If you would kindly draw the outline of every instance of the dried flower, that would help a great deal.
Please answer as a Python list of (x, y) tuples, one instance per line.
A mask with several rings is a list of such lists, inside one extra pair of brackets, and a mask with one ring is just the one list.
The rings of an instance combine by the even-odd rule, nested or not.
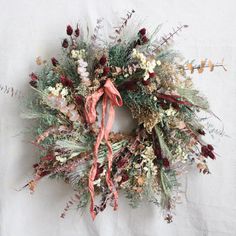
[(75, 101), (78, 105), (83, 104), (83, 97), (81, 95), (77, 95), (76, 97), (75, 95)]
[(63, 85), (64, 86), (69, 87), (73, 87), (73, 83), (72, 80), (71, 80), (64, 76), (61, 76), (60, 80)]
[(146, 28), (141, 28), (143, 29), (139, 30), (139, 34), (142, 36), (144, 36), (146, 33)]
[(51, 58), (52, 65), (55, 67), (58, 65), (59, 65), (59, 63), (56, 58), (52, 57), (54, 58)]
[(75, 30), (75, 37), (79, 37), (80, 33), (80, 29), (78, 28), (78, 24)]
[(103, 76), (107, 76), (110, 71), (110, 68), (108, 67), (104, 67), (103, 70)]
[(212, 153), (213, 149), (212, 145), (209, 145), (209, 148), (207, 144), (207, 146), (202, 146), (201, 149), (201, 154), (205, 157), (207, 158), (208, 156), (212, 159), (215, 159), (215, 156), (213, 152)]
[(149, 72), (149, 78), (154, 78), (156, 75), (157, 74), (153, 72)]
[(66, 29), (66, 31), (67, 35), (71, 36), (73, 33), (73, 29), (69, 24)]
[(38, 79), (37, 75), (36, 74), (32, 72), (30, 75), (31, 81), (37, 81)]
[(144, 44), (148, 42), (150, 40), (145, 36), (144, 35), (141, 39)]
[(165, 168), (169, 168), (170, 166), (169, 160), (167, 158), (163, 158), (163, 165)]
[(201, 135), (205, 135), (205, 131), (201, 129), (198, 129), (197, 132)]
[(103, 66), (106, 64), (107, 60), (106, 56), (104, 55), (100, 58), (99, 63)]
[(62, 43), (62, 47), (65, 48), (66, 48), (70, 45), (69, 44), (67, 39), (64, 39)]

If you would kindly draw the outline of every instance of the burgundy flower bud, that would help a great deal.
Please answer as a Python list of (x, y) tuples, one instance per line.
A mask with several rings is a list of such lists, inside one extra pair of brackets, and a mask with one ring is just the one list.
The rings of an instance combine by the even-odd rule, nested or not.
[(33, 168), (35, 169), (39, 166), (37, 162), (36, 164), (33, 164)]
[(144, 44), (148, 42), (150, 40), (145, 36), (143, 36), (142, 39), (142, 41)]
[(70, 45), (69, 44), (67, 39), (64, 39), (62, 43), (62, 47), (65, 48), (66, 48)]
[(145, 80), (143, 78), (142, 83), (142, 84), (146, 86), (150, 84), (151, 83), (150, 80), (151, 79)]
[(125, 158), (121, 158), (117, 163), (117, 167), (120, 168), (121, 168), (129, 161)]
[(56, 58), (52, 57), (54, 58), (51, 58), (52, 65), (55, 67), (58, 65), (59, 65), (59, 63)]
[(78, 28), (78, 24), (77, 27), (75, 30), (75, 37), (79, 37), (80, 33), (80, 29)]
[(169, 160), (166, 158), (164, 158), (163, 161), (163, 165), (165, 168), (169, 168), (170, 166)]
[(103, 66), (106, 64), (107, 60), (106, 56), (104, 55), (100, 58), (99, 63)]
[(144, 36), (146, 34), (146, 30), (147, 29), (143, 28), (139, 30), (139, 34), (142, 36)]
[(64, 76), (61, 76), (60, 80), (63, 85), (64, 86), (69, 87), (73, 87), (73, 82), (71, 80)]
[(208, 149), (210, 149), (212, 152), (214, 150), (213, 146), (209, 144), (207, 145)]
[(215, 160), (213, 159), (217, 159), (216, 158), (213, 152), (212, 153), (213, 149), (213, 146), (212, 145), (208, 145), (206, 146), (202, 146), (201, 149), (201, 154), (205, 157), (207, 158), (208, 156), (212, 159)]
[(110, 68), (108, 67), (104, 67), (103, 72), (103, 76), (109, 75), (107, 74), (110, 72)]
[(67, 35), (71, 36), (73, 33), (73, 29), (69, 24), (66, 29), (66, 31)]
[(31, 81), (37, 81), (38, 79), (38, 78), (35, 73), (32, 72), (30, 75)]
[(121, 183), (126, 182), (129, 178), (129, 177), (127, 173), (123, 173), (122, 176), (122, 178)]
[(153, 73), (149, 73), (149, 78), (154, 78), (156, 75), (156, 73), (152, 72)]
[(78, 105), (83, 104), (83, 97), (81, 95), (77, 95), (76, 97), (75, 95), (75, 101)]
[(37, 88), (37, 81), (35, 81), (31, 80), (29, 83), (32, 87)]
[(201, 135), (205, 135), (205, 131), (201, 129), (198, 129), (197, 132)]
[(213, 159), (217, 159), (216, 158), (213, 152), (209, 151), (208, 155), (211, 159), (215, 160)]
[(208, 157), (209, 148), (208, 150), (207, 146), (202, 146), (201, 149), (201, 153), (204, 157)]

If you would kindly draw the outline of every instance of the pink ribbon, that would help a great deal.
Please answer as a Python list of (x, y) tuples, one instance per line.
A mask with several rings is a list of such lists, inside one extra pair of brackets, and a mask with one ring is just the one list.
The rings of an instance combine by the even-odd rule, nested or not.
[[(85, 116), (86, 120), (89, 124), (93, 124), (96, 120), (96, 106), (101, 96), (103, 95), (102, 110), (102, 116), (101, 125), (96, 141), (94, 145), (94, 156), (93, 163), (91, 169), (89, 173), (89, 188), (91, 200), (90, 207), (90, 213), (94, 221), (96, 214), (94, 207), (94, 199), (95, 195), (94, 190), (94, 181), (97, 171), (98, 149), (104, 137), (108, 150), (107, 156), (108, 164), (108, 168), (106, 174), (106, 181), (108, 186), (114, 197), (114, 210), (116, 210), (118, 205), (118, 194), (116, 189), (111, 178), (111, 174), (113, 154), (111, 143), (108, 140), (115, 116), (115, 111), (114, 107), (117, 106), (121, 107), (123, 104), (123, 102), (120, 94), (108, 77), (104, 86), (95, 92), (91, 95), (87, 97), (85, 105)], [(107, 112), (108, 118), (105, 126), (105, 118)], [(109, 105), (109, 111), (108, 108), (108, 103)]]

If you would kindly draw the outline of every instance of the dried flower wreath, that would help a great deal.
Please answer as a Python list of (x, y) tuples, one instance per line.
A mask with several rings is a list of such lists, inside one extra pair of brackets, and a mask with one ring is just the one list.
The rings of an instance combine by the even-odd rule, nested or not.
[[(40, 159), (34, 166), (35, 173), (34, 177), (26, 186), (34, 191), (36, 183), (43, 177), (59, 178), (70, 184), (76, 193), (67, 204), (61, 216), (63, 217), (74, 203), (80, 208), (90, 204), (90, 212), (93, 220), (99, 212), (104, 210), (109, 201), (116, 211), (118, 204), (118, 191), (124, 191), (131, 205), (135, 207), (143, 198), (163, 208), (164, 217), (168, 222), (172, 222), (172, 212), (179, 197), (179, 184), (176, 177), (184, 172), (190, 165), (195, 164), (201, 173), (208, 174), (209, 170), (206, 163), (208, 157), (214, 160), (216, 155), (213, 146), (201, 140), (205, 134), (204, 127), (196, 114), (201, 110), (210, 112), (207, 101), (199, 95), (198, 91), (193, 88), (192, 81), (189, 75), (196, 70), (201, 74), (207, 67), (210, 71), (219, 66), (225, 68), (223, 64), (214, 64), (209, 60), (204, 60), (197, 66), (187, 62), (182, 63), (179, 55), (174, 51), (170, 49), (170, 43), (174, 36), (188, 25), (182, 25), (160, 40), (156, 39), (157, 30), (149, 36), (145, 28), (140, 29), (134, 36), (127, 40), (123, 36), (123, 29), (135, 11), (130, 11), (122, 21), (121, 25), (115, 28), (114, 36), (110, 36), (110, 42), (106, 44), (100, 39), (101, 19), (97, 20), (97, 25), (90, 40), (83, 40), (78, 24), (74, 29), (68, 24), (66, 32), (69, 37), (62, 42), (62, 57), (60, 61), (53, 57), (50, 63), (37, 58), (36, 63), (43, 68), (37, 73), (32, 73), (30, 84), (33, 90), (32, 96), (28, 100), (27, 109), (23, 116), (30, 119), (37, 119), (34, 129), (34, 139), (33, 144), (40, 149)], [(126, 106), (131, 112), (133, 117), (137, 122), (137, 128), (129, 134), (111, 132), (116, 107)], [(102, 123), (98, 125), (96, 107), (102, 100)], [(100, 196), (100, 203), (95, 204), (95, 196)]]

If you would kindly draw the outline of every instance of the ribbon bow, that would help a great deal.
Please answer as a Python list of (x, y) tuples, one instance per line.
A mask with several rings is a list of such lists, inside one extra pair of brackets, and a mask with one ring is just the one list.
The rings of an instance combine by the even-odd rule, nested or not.
[[(94, 221), (96, 214), (94, 207), (94, 195), (95, 197), (94, 188), (94, 180), (96, 176), (97, 171), (98, 149), (104, 137), (108, 150), (107, 156), (108, 164), (108, 168), (106, 174), (106, 181), (108, 186), (114, 197), (114, 210), (116, 210), (118, 205), (118, 194), (116, 189), (111, 178), (112, 160), (113, 154), (112, 147), (108, 139), (109, 138), (109, 134), (111, 130), (115, 116), (115, 111), (114, 107), (117, 106), (121, 107), (123, 104), (123, 102), (120, 94), (113, 84), (109, 78), (108, 78), (105, 83), (103, 87), (98, 90), (91, 95), (87, 97), (85, 104), (85, 116), (86, 120), (89, 124), (93, 124), (96, 120), (96, 106), (101, 96), (103, 95), (102, 110), (102, 116), (101, 125), (96, 141), (94, 145), (94, 152), (93, 150), (94, 156), (93, 163), (91, 169), (89, 173), (89, 188), (91, 200), (90, 207), (90, 213)], [(108, 119), (105, 126), (105, 118), (107, 112)], [(109, 103), (109, 110), (107, 111), (108, 107)]]

